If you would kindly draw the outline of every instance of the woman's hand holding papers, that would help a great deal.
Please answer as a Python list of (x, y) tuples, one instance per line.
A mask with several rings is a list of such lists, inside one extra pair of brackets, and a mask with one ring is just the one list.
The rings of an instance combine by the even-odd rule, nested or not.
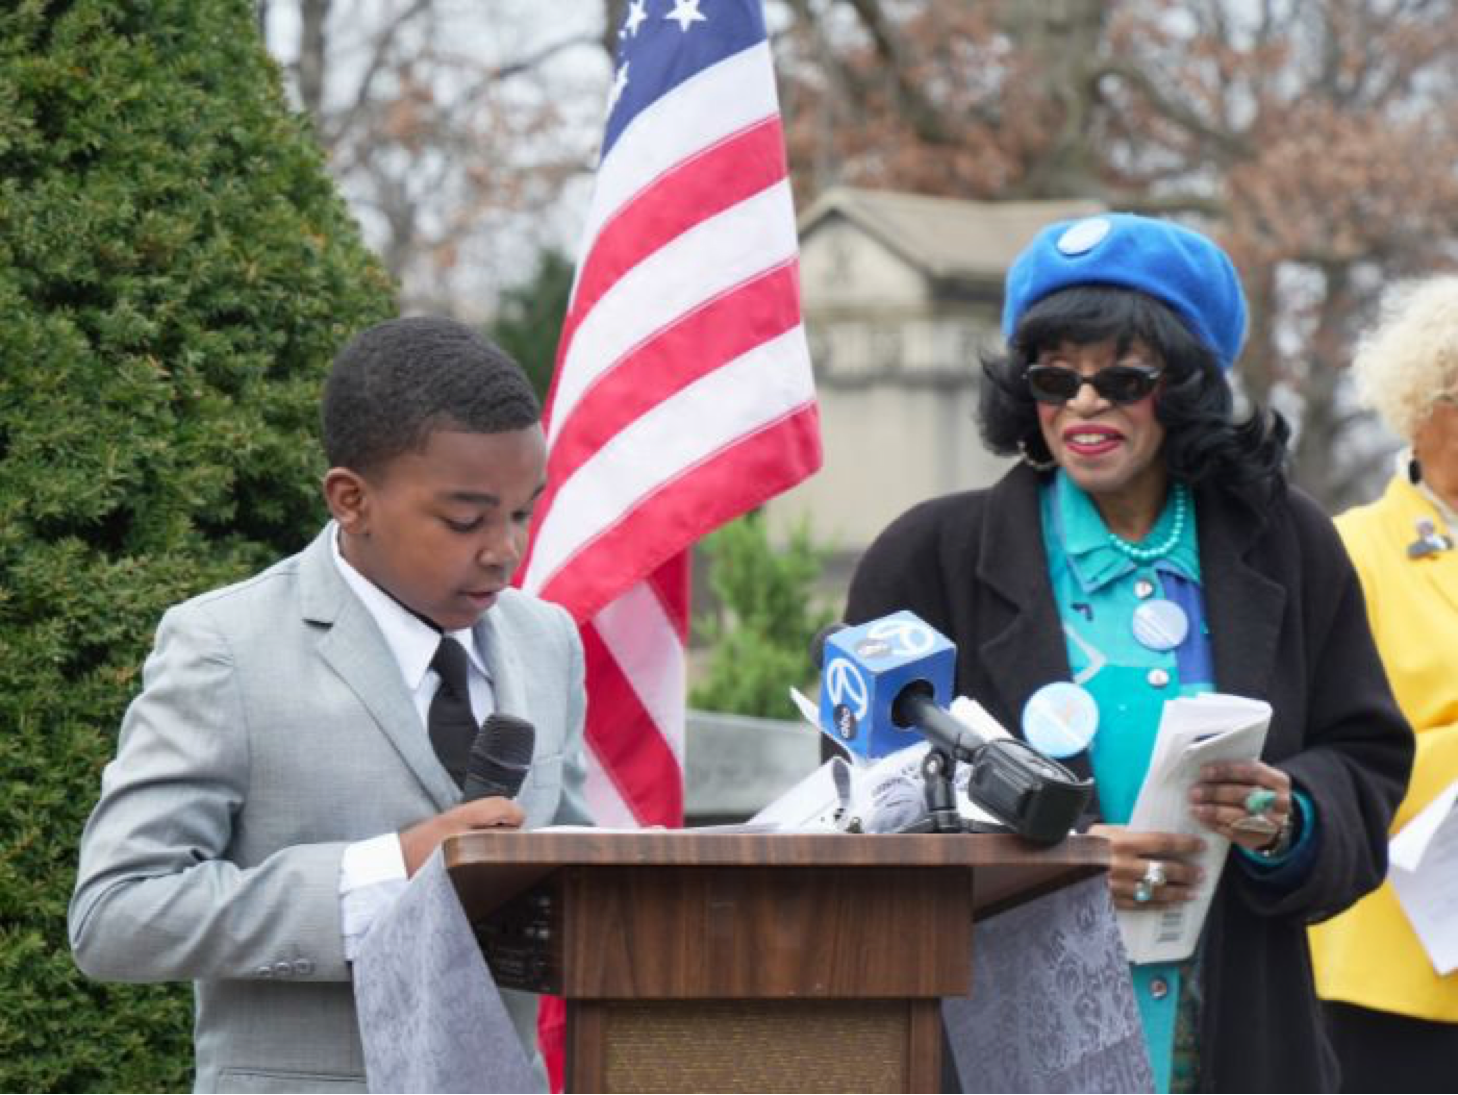
[(1201, 770), (1201, 781), (1191, 787), (1192, 814), (1207, 828), (1252, 852), (1267, 852), (1280, 841), (1292, 809), (1290, 778), (1285, 772), (1259, 761), (1212, 763)]
[(1111, 842), (1109, 883), (1116, 907), (1127, 910), (1156, 908), (1184, 903), (1194, 898), (1196, 887), (1203, 877), (1203, 870), (1190, 860), (1204, 848), (1204, 841), (1197, 837), (1174, 833), (1133, 831), (1124, 826), (1097, 824), (1088, 829), (1090, 835), (1102, 836)]

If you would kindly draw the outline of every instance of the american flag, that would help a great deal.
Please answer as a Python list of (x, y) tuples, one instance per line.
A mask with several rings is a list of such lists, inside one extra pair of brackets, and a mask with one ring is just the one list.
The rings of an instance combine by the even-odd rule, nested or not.
[(623, 27), (600, 163), (545, 417), (549, 449), (548, 480), (522, 576), (523, 588), (568, 607), (581, 627), (587, 662), (589, 775), (588, 798), (599, 824), (617, 827), (682, 824), (685, 663), (689, 608), (687, 550), (698, 538), (812, 474), (820, 465), (818, 415), (800, 311), (797, 239), (771, 60), (760, 0), (630, 0)]

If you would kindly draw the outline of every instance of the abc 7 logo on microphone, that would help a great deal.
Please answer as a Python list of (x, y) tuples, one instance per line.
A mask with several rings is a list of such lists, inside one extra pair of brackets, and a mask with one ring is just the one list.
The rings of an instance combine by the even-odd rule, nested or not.
[(832, 716), (836, 732), (844, 740), (849, 741), (855, 738), (860, 721), (864, 720), (868, 712), (869, 694), (868, 684), (855, 665), (845, 658), (836, 658), (826, 669), (825, 687), (832, 706)]
[(911, 620), (890, 618), (878, 622), (870, 627), (858, 652), (867, 657), (890, 654), (900, 657), (916, 657), (928, 653), (935, 644), (935, 633), (925, 626)]

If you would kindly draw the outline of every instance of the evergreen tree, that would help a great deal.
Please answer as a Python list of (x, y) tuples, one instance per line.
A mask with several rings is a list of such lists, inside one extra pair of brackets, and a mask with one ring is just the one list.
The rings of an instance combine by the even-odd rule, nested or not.
[(558, 251), (548, 249), (539, 255), (535, 270), (527, 281), (503, 292), (497, 316), (488, 329), (490, 336), (523, 367), (539, 396), (544, 402), (554, 373), (556, 352), (571, 290), (574, 272), (571, 262)]
[(834, 618), (831, 611), (815, 599), (814, 585), (822, 570), (828, 551), (814, 542), (808, 524), (802, 522), (778, 551), (770, 541), (762, 511), (755, 510), (715, 531), (701, 545), (709, 565), (709, 583), (719, 602), (716, 612), (701, 616), (697, 622), (711, 653), (702, 679), (692, 690), (691, 705), (708, 710), (770, 718), (793, 719), (799, 717), (787, 694), (789, 686), (809, 687), (817, 672), (809, 657), (814, 635)]
[(287, 109), (246, 0), (19, 0), (0, 12), (0, 454), (0, 1001), (0, 1090), (183, 1090), (190, 1082), (190, 992), (185, 988), (96, 985), (81, 978), (70, 958), (65, 921), (78, 839), (159, 616), (168, 603), (238, 578), (303, 545), (322, 519), (316, 406), (327, 363), (345, 336), (391, 312), (391, 286), (365, 251), (306, 127)]

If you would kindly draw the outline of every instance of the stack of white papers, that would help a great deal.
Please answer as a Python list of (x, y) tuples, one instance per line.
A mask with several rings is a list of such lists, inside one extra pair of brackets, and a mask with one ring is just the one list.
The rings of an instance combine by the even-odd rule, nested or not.
[(1118, 916), (1125, 947), (1132, 963), (1180, 961), (1193, 953), (1230, 845), (1193, 818), (1188, 794), (1207, 763), (1256, 759), (1264, 746), (1272, 708), (1265, 702), (1215, 692), (1173, 699), (1165, 704), (1150, 765), (1128, 826), (1132, 830), (1196, 835), (1205, 841), (1205, 851), (1195, 860), (1206, 874), (1193, 901), (1159, 909), (1120, 910)]
[(1458, 796), (1458, 781), (1454, 781), (1391, 840), (1389, 851), (1389, 875), (1399, 902), (1438, 974), (1444, 976), (1458, 967), (1458, 817), (1453, 808)]

